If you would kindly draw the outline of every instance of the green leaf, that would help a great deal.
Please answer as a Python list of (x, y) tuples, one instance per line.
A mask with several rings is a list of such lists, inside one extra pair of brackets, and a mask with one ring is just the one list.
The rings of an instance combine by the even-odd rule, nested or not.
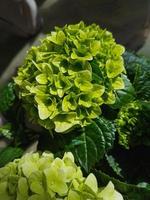
[(8, 85), (3, 88), (0, 92), (0, 112), (4, 112), (8, 110), (12, 105), (13, 104), (15, 99), (14, 85), (11, 81)]
[(116, 120), (115, 121), (117, 129), (119, 136), (119, 144), (120, 144), (126, 148), (129, 149), (129, 147), (131, 147), (143, 144), (149, 146), (150, 146), (150, 131), (149, 127), (150, 115), (150, 106), (149, 102), (146, 101), (144, 102), (137, 100), (136, 100), (128, 103), (121, 107)]
[(8, 139), (12, 139), (12, 135), (13, 135), (11, 128), (12, 130), (12, 127), (10, 123), (7, 123), (1, 126), (0, 127), (0, 136), (2, 136)]
[(82, 134), (78, 137), (75, 139), (81, 142), (81, 145), (80, 143), (71, 150), (75, 151), (76, 158), (77, 160), (80, 164), (86, 171), (87, 172), (89, 172), (91, 168), (95, 165), (96, 162), (100, 162), (98, 161), (103, 158), (104, 154), (112, 147), (114, 140), (115, 136), (115, 132), (114, 125), (109, 121), (103, 118), (98, 118), (100, 119), (97, 119), (91, 124), (87, 126), (82, 130)]
[(123, 177), (121, 173), (122, 170), (119, 165), (115, 159), (112, 155), (109, 155), (105, 154), (106, 159), (109, 165), (118, 176)]
[(150, 59), (146, 58), (143, 56), (136, 55), (135, 53), (127, 52), (126, 51), (124, 55), (125, 67), (127, 71), (127, 74), (133, 85), (135, 89), (138, 99), (144, 100), (148, 100), (149, 102), (150, 96)]
[(132, 84), (128, 78), (126, 77), (128, 76), (123, 75), (122, 78), (123, 76), (124, 84), (125, 84), (125, 88), (120, 90), (116, 91), (116, 100), (115, 104), (112, 105), (112, 108), (116, 108), (114, 109), (120, 108), (124, 105), (128, 103), (134, 99), (135, 99), (136, 95), (135, 90)]
[(97, 148), (94, 142), (90, 137), (86, 135), (86, 132), (84, 132), (78, 139), (78, 140), (83, 141), (84, 144), (80, 145), (77, 146), (75, 150), (75, 154), (76, 158), (80, 164), (85, 170), (87, 172), (89, 172), (91, 168), (97, 160), (96, 157), (97, 159)]
[(140, 182), (140, 184), (139, 182), (137, 186), (140, 187), (145, 188), (150, 190), (150, 184), (146, 182)]
[(116, 132), (114, 124), (110, 121), (102, 117), (100, 117), (94, 121), (96, 122), (98, 126), (101, 130), (105, 139), (105, 149), (107, 152), (107, 150), (112, 148), (115, 138), (115, 130)]
[(0, 167), (2, 167), (7, 164), (7, 163), (12, 161), (16, 158), (18, 158), (22, 156), (23, 152), (23, 150), (19, 148), (9, 147), (4, 148), (6, 149), (0, 150)]

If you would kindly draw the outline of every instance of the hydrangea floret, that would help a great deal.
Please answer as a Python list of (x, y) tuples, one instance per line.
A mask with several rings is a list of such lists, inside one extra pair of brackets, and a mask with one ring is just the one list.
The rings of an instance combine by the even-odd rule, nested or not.
[(79, 126), (83, 127), (91, 123), (93, 119), (98, 117), (101, 113), (101, 104), (113, 104), (116, 98), (115, 93), (116, 90), (124, 88), (124, 83), (121, 74), (125, 71), (124, 66), (124, 62), (122, 56), (124, 52), (124, 47), (116, 43), (112, 35), (109, 31), (101, 29), (98, 25), (94, 24), (88, 26), (81, 22), (73, 25), (67, 25), (61, 28), (56, 27), (54, 31), (41, 40), (40, 45), (30, 49), (23, 64), (19, 69), (17, 76), (14, 79), (18, 89), (20, 98), (21, 98), (31, 120), (39, 124), (47, 129), (55, 129), (56, 132), (66, 132), (74, 127)]
[(123, 200), (122, 195), (114, 189), (114, 186), (112, 182), (109, 182), (107, 186), (105, 187), (98, 188), (97, 180), (93, 173), (89, 174), (87, 178), (83, 177), (81, 169), (74, 163), (74, 159), (73, 154), (69, 152), (64, 154), (64, 156), (62, 159), (58, 158), (54, 158), (53, 154), (49, 153), (44, 153), (40, 156), (39, 153), (29, 153), (25, 155), (20, 159), (17, 159), (0, 169), (0, 195), (1, 199), (6, 200), (88, 200), (92, 199), (99, 200)]

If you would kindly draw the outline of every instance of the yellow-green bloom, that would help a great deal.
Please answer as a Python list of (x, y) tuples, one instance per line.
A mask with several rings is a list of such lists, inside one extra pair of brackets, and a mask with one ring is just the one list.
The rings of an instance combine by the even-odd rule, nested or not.
[(74, 159), (73, 154), (69, 152), (64, 154), (64, 156), (62, 159), (58, 158), (54, 158), (53, 154), (49, 153), (43, 153), (41, 156), (37, 153), (32, 153), (24, 155), (21, 159), (17, 159), (0, 169), (0, 197), (4, 200), (95, 200), (123, 200), (122, 195), (114, 189), (114, 186), (110, 181), (107, 186), (103, 188), (99, 188), (97, 180), (93, 173), (89, 174), (87, 178), (84, 177), (80, 168), (74, 163)]
[(124, 51), (124, 47), (116, 43), (111, 33), (106, 30), (101, 29), (98, 25), (94, 24), (87, 26), (82, 22), (78, 23), (79, 24), (65, 26), (61, 28), (56, 27), (55, 30), (42, 40), (40, 45), (36, 47), (32, 47), (29, 51), (23, 64), (19, 69), (18, 73), (14, 80), (19, 91), (19, 97), (24, 101), (22, 101), (25, 108), (32, 121), (36, 122), (47, 129), (55, 129), (56, 132), (67, 132), (74, 127), (79, 126), (83, 127), (91, 123), (93, 119), (97, 117), (102, 113), (100, 108), (102, 104), (113, 104), (115, 101), (115, 90), (122, 89), (124, 85), (121, 75), (124, 71), (124, 62), (122, 56)]

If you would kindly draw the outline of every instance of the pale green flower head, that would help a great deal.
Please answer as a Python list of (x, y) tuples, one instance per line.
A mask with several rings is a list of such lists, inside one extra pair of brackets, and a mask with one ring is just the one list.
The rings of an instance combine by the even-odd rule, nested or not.
[(67, 152), (62, 159), (58, 158), (54, 158), (53, 154), (49, 153), (43, 153), (41, 156), (37, 153), (32, 153), (24, 155), (21, 159), (17, 159), (0, 169), (0, 197), (4, 200), (95, 200), (123, 200), (122, 195), (114, 189), (114, 185), (110, 182), (107, 186), (103, 188), (99, 188), (97, 180), (93, 173), (89, 174), (87, 178), (83, 177), (82, 171), (74, 162), (74, 158), (71, 152)]
[(22, 100), (25, 107), (32, 121), (36, 122), (47, 129), (55, 129), (56, 132), (67, 132), (74, 127), (79, 126), (83, 127), (91, 123), (93, 119), (98, 117), (101, 113), (101, 104), (113, 104), (115, 101), (115, 90), (124, 88), (124, 83), (121, 74), (125, 71), (124, 66), (124, 62), (122, 56), (124, 52), (124, 47), (116, 43), (111, 33), (106, 30), (101, 29), (98, 25), (94, 24), (87, 26), (82, 22), (74, 25), (67, 25), (62, 28), (56, 27), (55, 30), (45, 37), (37, 47), (32, 47), (29, 51), (23, 64), (19, 69), (18, 73), (15, 79), (14, 79), (19, 92), (19, 96)]

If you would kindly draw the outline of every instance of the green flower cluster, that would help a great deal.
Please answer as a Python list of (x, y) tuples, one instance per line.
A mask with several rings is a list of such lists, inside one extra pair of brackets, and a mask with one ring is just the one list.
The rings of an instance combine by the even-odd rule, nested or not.
[(6, 200), (93, 200), (124, 200), (121, 194), (115, 190), (113, 185), (110, 181), (105, 188), (98, 188), (97, 180), (93, 174), (89, 174), (87, 178), (83, 177), (82, 173), (79, 167), (76, 166), (74, 162), (74, 156), (69, 152), (64, 154), (64, 156), (62, 159), (58, 158), (54, 159), (53, 154), (49, 153), (44, 153), (40, 156), (38, 153), (28, 154), (24, 155), (21, 159), (17, 159), (0, 169), (0, 195), (1, 199)]
[(116, 43), (111, 33), (94, 24), (87, 26), (82, 22), (74, 25), (67, 25), (62, 28), (56, 27), (54, 31), (49, 34), (46, 38), (42, 40), (40, 45), (30, 49), (23, 65), (19, 70), (17, 76), (14, 80), (19, 90), (19, 94), (30, 117), (34, 121), (38, 123), (47, 129), (51, 129), (55, 128), (55, 132), (65, 132), (76, 126), (86, 126), (95, 118), (101, 114), (100, 106), (103, 104), (113, 104), (115, 101), (115, 90), (124, 88), (124, 83), (121, 76), (122, 72), (124, 72), (124, 64), (122, 56), (124, 51), (124, 47)]
[[(132, 141), (131, 141), (133, 138), (134, 137), (140, 136), (140, 132), (139, 134), (140, 128), (138, 131), (138, 135), (137, 132), (136, 134), (134, 129), (135, 129), (137, 125), (139, 114), (140, 116), (140, 111), (142, 110), (142, 106), (140, 102), (137, 100), (135, 101), (129, 102), (129, 103), (123, 106), (122, 107), (119, 112), (118, 115), (117, 119), (115, 120), (117, 128), (117, 129), (119, 136), (119, 144), (123, 146), (127, 149), (129, 149), (129, 148), (132, 143)], [(136, 145), (136, 142), (135, 143)]]

